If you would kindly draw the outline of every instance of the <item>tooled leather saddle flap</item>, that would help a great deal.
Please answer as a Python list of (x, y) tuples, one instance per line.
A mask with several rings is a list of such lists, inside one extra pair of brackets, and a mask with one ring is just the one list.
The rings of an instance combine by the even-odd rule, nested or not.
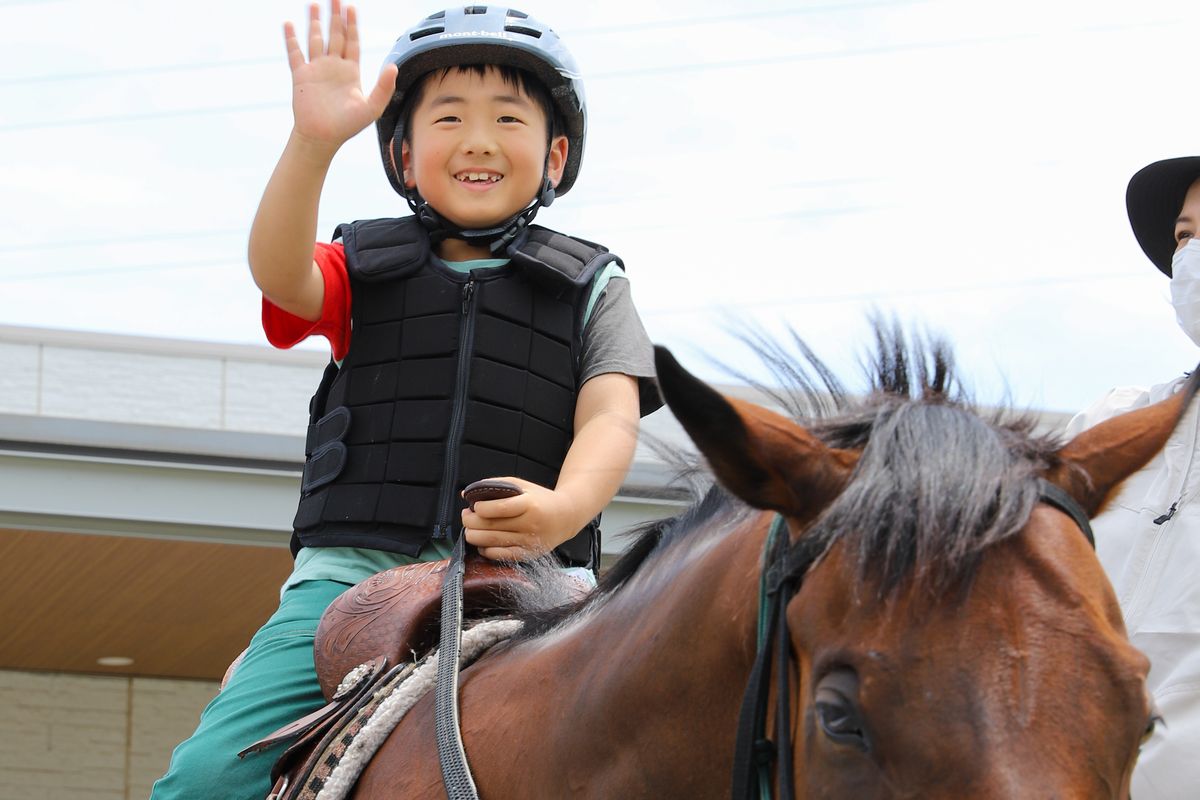
[[(325, 697), (329, 699), (347, 673), (356, 666), (380, 656), (395, 664), (413, 661), (413, 653), (422, 654), (435, 643), (440, 619), (441, 587), (449, 561), (443, 560), (399, 567), (381, 572), (349, 589), (335, 600), (325, 612), (317, 630), (314, 645), (314, 656), (318, 679)], [(467, 558), (463, 602), (464, 614), (483, 616), (513, 610), (513, 593), (509, 590), (514, 582), (528, 582), (517, 568), (473, 556)]]

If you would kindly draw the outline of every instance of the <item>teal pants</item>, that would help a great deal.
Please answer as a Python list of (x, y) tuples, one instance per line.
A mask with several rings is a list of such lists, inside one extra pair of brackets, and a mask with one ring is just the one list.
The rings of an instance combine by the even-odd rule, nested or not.
[(315, 674), (313, 654), (314, 635), (323, 612), (334, 599), (348, 588), (348, 584), (316, 579), (293, 586), (284, 593), (279, 608), (251, 640), (246, 655), (223, 690), (203, 710), (196, 732), (173, 751), (168, 771), (153, 787), (151, 800), (264, 800), (271, 787), (269, 775), (273, 764), (284, 749), (283, 745), (239, 759), (236, 753), (275, 730), (326, 704)]

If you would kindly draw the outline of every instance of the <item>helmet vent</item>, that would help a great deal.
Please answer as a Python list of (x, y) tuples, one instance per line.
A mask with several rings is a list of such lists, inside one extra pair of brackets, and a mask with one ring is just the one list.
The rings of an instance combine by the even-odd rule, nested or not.
[(425, 19), (429, 20), (444, 19), (445, 15), (445, 10), (441, 10), (430, 15)]
[(444, 32), (444, 26), (434, 26), (414, 31), (410, 35), (410, 41), (414, 41), (432, 35)]
[(507, 15), (512, 18), (525, 19), (529, 16), (527, 13), (514, 9), (510, 9), (507, 11)]
[(464, 15), (483, 15), (487, 13), (487, 6), (469, 6), (464, 9)]
[(543, 32), (529, 27), (517, 25), (505, 25), (505, 31), (515, 33), (527, 35), (536, 38), (540, 38)]

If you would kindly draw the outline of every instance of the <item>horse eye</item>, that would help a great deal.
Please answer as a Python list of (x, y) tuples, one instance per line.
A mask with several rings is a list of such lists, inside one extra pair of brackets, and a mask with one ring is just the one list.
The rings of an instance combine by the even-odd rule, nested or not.
[(1151, 737), (1159, 724), (1164, 723), (1164, 718), (1155, 711), (1149, 719), (1145, 730), (1139, 744), (1144, 746)]
[(836, 690), (826, 687), (818, 687), (814, 703), (814, 708), (817, 720), (826, 736), (836, 743), (850, 745), (863, 750), (868, 749), (860, 717), (852, 702)]

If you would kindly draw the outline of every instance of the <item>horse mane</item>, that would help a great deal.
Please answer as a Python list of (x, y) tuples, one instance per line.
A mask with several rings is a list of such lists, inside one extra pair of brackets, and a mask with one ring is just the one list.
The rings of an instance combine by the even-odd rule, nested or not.
[(819, 359), (793, 334), (805, 364), (787, 358), (780, 346), (759, 336), (752, 342), (784, 389), (769, 394), (828, 446), (862, 451), (848, 486), (816, 520), (805, 535), (817, 538), (822, 553), (842, 541), (855, 556), (860, 580), (876, 582), (881, 597), (895, 592), (900, 585), (914, 580), (939, 593), (954, 584), (969, 584), (983, 551), (1021, 531), (1040, 495), (1038, 476), (1060, 464), (1058, 435), (1035, 433), (1037, 423), (1032, 413), (1015, 411), (1006, 404), (988, 411), (978, 407), (956, 372), (952, 349), (944, 339), (905, 332), (898, 323), (872, 319), (875, 348), (864, 364), (869, 390), (854, 398)]
[[(821, 553), (842, 542), (854, 556), (860, 580), (874, 582), (882, 598), (910, 580), (920, 582), (932, 591), (970, 582), (984, 549), (1021, 531), (1039, 497), (1037, 476), (1060, 463), (1056, 454), (1061, 443), (1056, 435), (1037, 435), (1034, 416), (1004, 406), (987, 412), (978, 408), (956, 373), (952, 349), (943, 339), (905, 333), (898, 323), (872, 319), (875, 350), (862, 362), (869, 391), (854, 395), (793, 331), (789, 348), (756, 332), (741, 336), (770, 371), (770, 383), (732, 372), (832, 447), (862, 451), (848, 486), (814, 522), (805, 535), (817, 537)], [(528, 611), (520, 639), (534, 638), (618, 592), (663, 553), (689, 540), (691, 532), (710, 527), (716, 517), (740, 518), (752, 510), (715, 485), (680, 515), (640, 525), (629, 533), (635, 541), (605, 574), (591, 595), (580, 602)]]

